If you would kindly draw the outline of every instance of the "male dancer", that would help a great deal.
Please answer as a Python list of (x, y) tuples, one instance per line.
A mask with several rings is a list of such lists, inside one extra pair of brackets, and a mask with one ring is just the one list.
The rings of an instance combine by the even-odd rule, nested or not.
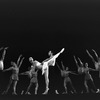
[(36, 70), (36, 64), (32, 57), (30, 57), (29, 60), (32, 65), (31, 64), (31, 69), (30, 70), (20, 74), (21, 75), (28, 75), (30, 79), (30, 83), (25, 94), (27, 94), (31, 95), (31, 93), (29, 91), (31, 87), (33, 84), (33, 83), (36, 85), (35, 90), (35, 94), (37, 94), (38, 86), (38, 81), (37, 77), (38, 73), (38, 70)]

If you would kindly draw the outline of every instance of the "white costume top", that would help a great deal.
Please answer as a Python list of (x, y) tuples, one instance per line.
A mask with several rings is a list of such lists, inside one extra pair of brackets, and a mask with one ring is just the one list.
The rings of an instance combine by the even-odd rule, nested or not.
[(2, 59), (0, 62), (0, 70), (3, 70), (4, 69), (4, 65)]
[(51, 66), (49, 65), (54, 66), (55, 66), (56, 58), (64, 51), (64, 47), (60, 52), (55, 55), (48, 60), (47, 61), (43, 61), (42, 72), (42, 76), (44, 74), (45, 70), (48, 70), (48, 66)]

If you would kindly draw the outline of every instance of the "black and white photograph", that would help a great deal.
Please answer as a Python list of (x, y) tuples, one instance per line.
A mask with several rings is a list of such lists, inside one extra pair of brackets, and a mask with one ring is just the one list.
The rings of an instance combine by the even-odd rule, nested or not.
[(80, 100), (95, 99), (100, 97), (100, 46), (99, 48), (100, 42), (100, 0), (0, 0), (0, 100), (5, 99), (9, 100), (14, 99), (14, 100), (19, 99), (23, 100), (30, 99), (44, 100), (45, 99), (56, 99), (63, 100), (61, 99), (74, 100)]

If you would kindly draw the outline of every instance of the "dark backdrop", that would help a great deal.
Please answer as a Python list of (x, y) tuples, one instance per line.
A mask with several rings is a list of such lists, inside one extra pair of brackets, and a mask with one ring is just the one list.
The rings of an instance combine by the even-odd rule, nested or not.
[[(35, 59), (41, 62), (42, 61), (47, 58), (48, 58), (48, 51), (51, 50), (55, 53), (59, 52), (64, 46), (65, 50), (64, 53), (60, 55), (57, 61), (60, 66), (60, 61), (63, 61), (65, 66), (69, 66), (69, 70), (77, 71), (77, 68), (74, 61), (73, 56), (74, 55), (81, 58), (83, 62), (88, 62), (90, 67), (94, 69), (94, 66), (91, 60), (86, 53), (85, 49), (88, 49), (94, 57), (95, 57), (91, 49), (95, 49), (100, 56), (100, 50), (99, 46), (100, 38), (99, 40), (100, 26), (100, 2), (96, 0), (88, 1), (90, 0), (81, 1), (75, 0), (77, 1), (71, 0), (47, 0), (49, 1), (43, 0), (18, 0), (14, 1), (1, 0), (0, 3), (0, 46), (6, 47), (7, 46), (9, 47), (5, 59), (5, 69), (11, 66), (10, 63), (12, 61), (16, 61), (19, 55), (22, 54), (25, 58), (25, 59), (22, 66), (20, 70), (20, 72), (26, 71), (30, 65), (28, 59), (31, 56)], [(63, 80), (60, 75), (60, 72), (57, 68), (57, 66), (53, 67), (50, 67), (50, 90), (52, 94), (56, 88), (60, 92), (62, 92), (64, 88), (63, 87)], [(0, 83), (1, 93), (6, 88), (9, 81), (9, 78), (11, 74), (11, 71), (3, 73), (1, 72), (1, 85)], [(28, 77), (24, 76), (19, 76), (20, 79), (18, 83), (17, 88), (18, 93), (20, 93), (22, 89), (26, 89), (29, 83), (29, 81)], [(79, 92), (82, 82), (83, 81), (78, 81), (83, 79), (79, 76), (70, 75), (70, 76), (75, 87)], [(39, 71), (39, 92), (40, 94), (44, 91), (45, 87), (44, 78), (45, 77), (41, 76), (41, 71)], [(100, 87), (99, 84), (98, 72), (91, 72), (91, 74), (97, 87)]]

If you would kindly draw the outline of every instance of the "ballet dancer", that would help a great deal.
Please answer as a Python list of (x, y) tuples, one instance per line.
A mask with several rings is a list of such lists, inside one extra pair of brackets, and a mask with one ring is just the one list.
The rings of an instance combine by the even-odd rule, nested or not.
[(24, 59), (24, 56), (21, 60), (20, 62), (20, 57), (21, 59), (22, 55), (20, 55), (17, 61), (17, 63), (11, 61), (11, 65), (13, 66), (7, 69), (3, 70), (3, 72), (7, 71), (12, 70), (12, 75), (11, 75), (9, 83), (7, 88), (6, 91), (5, 91), (1, 94), (7, 94), (8, 91), (12, 83), (13, 83), (13, 93), (11, 94), (17, 95), (16, 90), (17, 83), (19, 79), (18, 77), (19, 71), (20, 68)]
[(93, 88), (92, 90), (94, 93), (98, 93), (99, 92), (99, 88), (98, 90), (95, 85), (92, 77), (90, 73), (88, 72), (91, 71), (96, 71), (96, 70), (88, 67), (88, 63), (85, 63), (84, 71), (85, 75), (85, 77), (84, 84), (86, 88), (86, 93), (89, 93), (89, 90), (88, 83), (90, 83), (89, 86), (91, 84)]
[(80, 63), (80, 65), (78, 64), (78, 60), (77, 62), (75, 55), (74, 58), (78, 71), (79, 74), (83, 74), (84, 72), (84, 68), (83, 64), (79, 58), (78, 59)]
[(94, 64), (96, 70), (99, 71), (99, 79), (100, 77), (100, 58), (97, 54), (95, 50), (92, 49), (92, 50), (94, 53), (96, 57), (97, 61), (95, 61), (95, 60), (91, 54), (90, 54), (88, 50), (86, 50), (87, 53), (92, 60)]
[(42, 71), (42, 75), (44, 75), (45, 79), (46, 88), (44, 93), (42, 94), (47, 94), (49, 90), (49, 66), (55, 66), (55, 64), (56, 60), (61, 53), (64, 53), (62, 52), (66, 49), (63, 48), (60, 52), (55, 55), (54, 56), (51, 50), (50, 52), (49, 50), (48, 55), (51, 57), (45, 60), (40, 64), (39, 61), (37, 67), (41, 69)]
[(92, 91), (98, 93), (99, 91), (99, 89), (96, 89), (96, 87), (94, 83), (93, 79), (90, 73), (88, 72), (92, 71), (96, 71), (96, 70), (88, 67), (88, 63), (85, 63), (85, 66), (83, 63), (80, 59), (79, 57), (78, 59), (82, 66), (82, 73), (85, 74), (84, 83), (84, 85), (86, 89), (86, 93), (89, 93), (89, 89), (88, 84), (89, 83), (92, 85), (93, 89)]
[[(69, 68), (67, 67), (65, 68), (65, 66), (63, 65), (63, 62), (61, 62), (61, 65), (62, 65), (62, 69), (60, 67), (56, 61), (56, 64), (61, 72), (61, 76), (64, 77), (64, 88), (65, 88), (65, 92), (63, 94), (67, 94), (69, 92), (67, 91), (67, 86), (68, 84), (71, 86), (71, 91), (72, 93), (77, 93), (74, 87), (70, 78), (70, 79), (69, 74), (79, 75), (71, 71), (69, 71)], [(63, 70), (62, 70), (63, 69)]]
[(32, 85), (35, 84), (36, 88), (35, 86), (35, 94), (37, 94), (38, 86), (38, 81), (37, 77), (38, 73), (38, 69), (36, 69), (36, 64), (31, 56), (30, 58), (29, 56), (29, 60), (32, 65), (31, 66), (30, 70), (23, 73), (20, 73), (20, 75), (28, 75), (30, 79), (30, 83), (25, 94), (27, 94), (31, 95), (31, 93), (29, 91)]

